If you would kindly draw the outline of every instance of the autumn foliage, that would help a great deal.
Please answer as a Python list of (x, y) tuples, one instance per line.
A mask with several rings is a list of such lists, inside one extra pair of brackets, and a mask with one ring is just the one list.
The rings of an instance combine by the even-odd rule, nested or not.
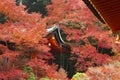
[[(54, 63), (50, 64), (49, 61), (55, 59), (51, 52), (50, 53), (50, 49), (47, 45), (48, 41), (46, 37), (47, 33), (46, 30), (46, 26), (50, 27), (55, 24), (59, 25), (63, 33), (67, 35), (65, 40), (68, 42), (71, 47), (71, 56), (69, 60), (71, 61), (75, 61), (75, 67), (76, 71), (85, 71), (90, 67), (100, 66), (104, 64), (108, 63), (109, 60), (114, 60), (109, 54), (115, 53), (113, 54), (117, 55), (120, 51), (120, 45), (115, 43), (115, 38), (113, 34), (111, 32), (108, 26), (101, 23), (91, 12), (82, 1), (83, 0), (51, 0), (51, 4), (46, 7), (48, 16), (42, 18), (42, 14), (34, 13), (34, 12), (29, 14), (25, 9), (25, 5), (21, 5), (17, 6), (14, 0), (0, 0), (0, 15), (4, 15), (4, 16), (6, 20), (4, 23), (0, 23), (0, 41), (5, 43), (4, 44), (0, 44), (0, 79), (7, 80), (15, 80), (19, 79), (21, 80), (23, 79), (27, 80), (32, 72), (35, 75), (35, 79), (38, 80), (41, 78), (46, 77), (53, 79), (66, 79), (67, 80), (67, 74), (63, 68), (62, 67), (59, 71), (58, 69), (58, 65)], [(92, 69), (93, 71), (94, 69), (90, 68), (86, 73), (92, 76), (97, 73), (95, 72), (90, 73)], [(33, 68), (31, 72), (26, 72), (23, 70), (27, 67)], [(103, 49), (112, 49), (111, 53), (104, 52)], [(101, 67), (98, 69), (103, 70), (107, 70), (106, 65), (104, 68)], [(115, 66), (113, 66), (117, 72), (118, 68)], [(11, 44), (15, 44), (11, 46), (8, 45)], [(118, 74), (114, 76), (113, 77), (119, 76), (118, 75)], [(105, 74), (111, 74), (109, 72)], [(61, 75), (65, 77), (61, 78)], [(102, 48), (102, 50), (98, 49)], [(96, 71), (97, 69), (95, 68)], [(103, 72), (104, 75), (104, 71)]]
[(88, 69), (89, 70), (85, 73), (89, 76), (89, 80), (98, 80), (96, 79), (100, 80), (98, 79), (104, 80), (108, 79), (115, 80), (119, 80), (120, 78), (119, 70), (120, 66), (120, 63), (118, 62), (115, 63), (106, 65), (99, 67), (92, 68), (92, 67)]
[[(45, 38), (46, 32), (46, 25), (44, 21), (39, 14), (35, 13), (28, 14), (27, 11), (24, 10), (25, 6), (21, 5), (20, 6), (16, 6), (16, 3), (12, 0), (1, 0), (0, 7), (0, 15), (4, 15), (7, 19), (5, 23), (4, 24), (0, 24), (0, 40), (5, 42), (6, 44), (6, 46), (5, 46), (1, 44), (0, 47), (1, 54), (0, 57), (0, 63), (1, 67), (0, 72), (0, 79), (9, 80), (10, 77), (10, 79), (10, 80), (14, 80), (24, 78), (24, 75), (28, 75), (22, 70), (25, 66), (29, 66), (32, 67), (34, 72), (38, 78), (48, 76), (47, 74), (50, 69), (52, 74), (57, 74), (55, 70), (55, 66), (53, 67), (47, 64), (47, 61), (54, 57), (47, 51), (51, 50), (47, 47), (46, 42), (47, 44), (47, 39)], [(11, 47), (14, 47), (14, 50), (9, 50), (7, 47), (9, 46), (8, 42), (14, 43), (16, 44)], [(11, 79), (11, 78), (15, 77), (15, 76), (18, 78)]]
[(87, 73), (77, 73), (73, 76), (72, 80), (81, 80), (79, 79), (86, 80), (105, 80), (109, 79), (114, 80), (119, 80), (120, 78), (119, 74), (120, 75), (119, 73), (120, 63), (120, 62), (115, 62), (105, 65), (97, 67), (91, 67), (85, 72)]

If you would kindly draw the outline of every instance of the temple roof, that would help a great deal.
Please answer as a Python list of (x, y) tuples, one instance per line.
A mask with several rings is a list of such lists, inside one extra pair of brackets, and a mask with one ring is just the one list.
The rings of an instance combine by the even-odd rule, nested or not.
[(87, 5), (90, 9), (101, 22), (105, 23), (111, 28), (114, 33), (120, 31), (120, 0), (83, 0)]
[(60, 42), (64, 44), (65, 43), (63, 39), (62, 38), (60, 31), (60, 29), (58, 25), (54, 25), (53, 27), (47, 29), (47, 33), (48, 33), (47, 37), (48, 37), (52, 34), (57, 34), (57, 36), (60, 41)]
[(48, 44), (51, 48), (51, 50), (58, 53), (62, 51), (63, 52), (69, 52), (70, 50), (70, 46), (63, 40), (61, 35), (59, 26), (57, 25), (52, 26), (54, 27), (48, 28), (47, 29), (47, 36), (46, 36), (48, 40), (49, 43)]

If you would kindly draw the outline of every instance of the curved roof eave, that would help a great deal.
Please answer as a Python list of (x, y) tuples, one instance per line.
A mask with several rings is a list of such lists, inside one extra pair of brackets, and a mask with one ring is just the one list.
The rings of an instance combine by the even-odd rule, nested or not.
[(53, 33), (55, 30), (56, 32), (57, 33), (59, 38), (61, 42), (65, 44), (67, 42), (64, 42), (64, 40), (62, 38), (60, 31), (59, 25), (54, 24), (54, 26), (50, 28), (47, 29), (47, 35), (49, 35)]

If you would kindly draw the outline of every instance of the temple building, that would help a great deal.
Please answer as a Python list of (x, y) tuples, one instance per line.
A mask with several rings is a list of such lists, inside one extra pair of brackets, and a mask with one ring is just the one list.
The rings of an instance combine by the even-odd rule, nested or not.
[(70, 51), (70, 46), (62, 39), (59, 26), (58, 25), (54, 25), (53, 27), (47, 29), (47, 31), (48, 35), (46, 36), (48, 40), (48, 45), (51, 49), (53, 51), (57, 53), (61, 53), (59, 52), (64, 53), (69, 53)]
[(70, 53), (71, 49), (69, 44), (62, 39), (64, 38), (62, 38), (60, 29), (58, 25), (54, 25), (53, 27), (47, 29), (47, 36), (46, 36), (48, 40), (48, 45), (51, 49), (51, 52), (55, 58), (55, 60), (52, 60), (51, 63), (55, 63), (58, 64), (58, 69), (62, 67), (63, 68), (67, 71), (68, 75), (68, 77), (72, 77), (72, 74), (73, 76), (75, 69), (74, 71), (74, 66), (70, 64), (72, 64), (72, 62), (70, 60)]
[(88, 7), (95, 15), (100, 21), (106, 24), (111, 28), (113, 33), (115, 33), (119, 31), (120, 31), (120, 0), (108, 0), (110, 1), (106, 0), (83, 0)]
[(83, 0), (84, 2), (93, 13), (101, 22), (107, 25), (111, 28), (111, 30), (114, 34), (118, 34), (116, 36), (116, 41), (114, 42), (120, 44), (120, 0), (108, 0), (110, 1), (106, 0)]

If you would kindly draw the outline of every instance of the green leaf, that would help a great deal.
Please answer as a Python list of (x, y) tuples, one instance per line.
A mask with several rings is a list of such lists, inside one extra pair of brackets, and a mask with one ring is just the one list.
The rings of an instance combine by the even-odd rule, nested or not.
[(42, 78), (39, 80), (51, 80), (48, 78)]
[(34, 73), (31, 72), (28, 78), (28, 80), (36, 80)]
[(33, 72), (33, 69), (31, 67), (27, 66), (28, 67), (24, 67), (23, 70), (24, 72), (29, 73)]

